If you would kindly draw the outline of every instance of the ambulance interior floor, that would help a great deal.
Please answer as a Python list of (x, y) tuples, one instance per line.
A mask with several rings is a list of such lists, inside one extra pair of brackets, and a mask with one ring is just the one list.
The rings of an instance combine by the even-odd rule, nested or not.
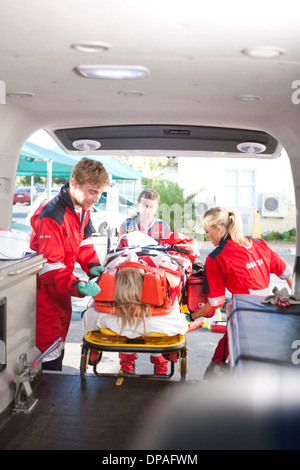
[[(14, 413), (11, 408), (0, 415), (0, 450), (71, 450), (76, 449), (85, 450), (135, 450), (139, 448), (147, 448), (147, 427), (152, 425), (153, 420), (162, 419), (168, 411), (173, 398), (197, 384), (204, 385), (203, 376), (218, 342), (223, 335), (200, 328), (187, 334), (188, 358), (188, 369), (186, 382), (180, 382), (179, 362), (175, 364), (174, 376), (169, 379), (144, 379), (139, 377), (124, 379), (121, 386), (116, 385), (116, 377), (98, 377), (93, 374), (92, 367), (88, 366), (85, 385), (82, 385), (79, 370), (82, 338), (84, 334), (81, 323), (81, 315), (74, 311), (65, 348), (65, 354), (62, 373), (44, 372), (41, 381), (34, 390), (34, 395), (38, 400), (30, 414)], [(99, 372), (114, 373), (120, 371), (118, 352), (104, 352), (98, 368)], [(153, 373), (153, 368), (149, 354), (140, 354), (136, 364), (137, 373)]]
[(105, 377), (88, 376), (84, 386), (79, 375), (48, 372), (44, 372), (41, 381), (36, 387), (35, 397), (39, 400), (29, 414), (10, 412), (0, 426), (0, 450), (132, 450), (136, 448), (140, 433), (148, 419), (152, 416), (152, 412), (166, 409), (172, 393), (180, 387), (188, 387), (189, 385), (178, 381), (145, 379), (137, 378), (124, 380), (122, 386), (117, 386), (115, 378)]

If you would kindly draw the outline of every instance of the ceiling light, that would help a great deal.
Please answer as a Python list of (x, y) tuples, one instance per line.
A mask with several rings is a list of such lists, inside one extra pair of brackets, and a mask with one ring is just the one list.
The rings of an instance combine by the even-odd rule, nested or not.
[(129, 90), (127, 91), (119, 91), (119, 94), (122, 96), (130, 97), (134, 97), (143, 96), (145, 93), (141, 91)]
[(101, 144), (100, 142), (94, 140), (86, 139), (79, 139), (81, 140), (77, 140), (72, 143), (73, 147), (77, 149), (77, 150), (86, 151), (92, 151), (97, 149), (100, 148)]
[(145, 67), (141, 66), (130, 66), (108, 65), (83, 65), (75, 68), (75, 71), (85, 78), (115, 79), (132, 79), (145, 78), (149, 76), (149, 71)]
[(235, 99), (243, 101), (257, 101), (261, 99), (259, 96), (251, 95), (237, 95), (239, 96), (235, 96)]
[(265, 151), (266, 150), (266, 146), (262, 144), (253, 142), (244, 142), (237, 145), (237, 149), (241, 152), (246, 153), (257, 154)]
[(7, 93), (6, 96), (10, 98), (22, 99), (23, 98), (30, 98), (34, 96), (34, 94), (33, 93), (25, 92), (10, 92), (12, 93)]
[(279, 56), (285, 54), (285, 50), (278, 48), (267, 46), (258, 46), (256, 47), (243, 49), (241, 52), (246, 55), (256, 58), (266, 58), (264, 59), (270, 58), (274, 58)]
[(102, 52), (111, 49), (111, 45), (108, 44), (103, 42), (91, 41), (86, 41), (88, 42), (76, 43), (72, 44), (70, 47), (80, 52), (86, 52), (90, 53), (97, 52)]

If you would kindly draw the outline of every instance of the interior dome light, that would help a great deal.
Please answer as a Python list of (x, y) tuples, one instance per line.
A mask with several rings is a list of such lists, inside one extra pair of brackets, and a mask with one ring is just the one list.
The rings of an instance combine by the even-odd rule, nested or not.
[(134, 79), (145, 78), (149, 76), (149, 71), (145, 67), (141, 66), (130, 66), (108, 65), (82, 65), (75, 68), (75, 71), (85, 78), (113, 79)]
[(237, 145), (237, 148), (240, 152), (252, 154), (258, 154), (265, 151), (266, 150), (266, 146), (262, 144), (253, 142), (244, 142)]
[(26, 98), (30, 98), (34, 96), (34, 94), (33, 93), (25, 92), (10, 92), (12, 93), (7, 93), (6, 96), (10, 98), (21, 99)]
[(239, 96), (235, 96), (236, 101), (237, 100), (244, 101), (259, 101), (260, 99), (260, 97), (259, 96), (251, 95), (237, 95)]
[(141, 91), (131, 90), (127, 90), (129, 91), (119, 91), (118, 93), (122, 96), (132, 97), (136, 97), (143, 96), (145, 93)]
[(97, 149), (101, 147), (101, 143), (100, 142), (88, 139), (80, 139), (82, 140), (77, 140), (72, 143), (73, 147), (77, 149), (77, 150), (86, 151), (92, 151)]
[(266, 58), (264, 59), (270, 58), (274, 58), (279, 56), (285, 54), (285, 51), (283, 49), (267, 46), (258, 46), (256, 47), (243, 49), (241, 52), (246, 55), (256, 58)]
[(111, 45), (108, 44), (103, 42), (92, 41), (88, 41), (86, 42), (70, 44), (72, 45), (70, 47), (79, 52), (86, 52), (90, 53), (97, 52), (102, 52), (111, 49)]

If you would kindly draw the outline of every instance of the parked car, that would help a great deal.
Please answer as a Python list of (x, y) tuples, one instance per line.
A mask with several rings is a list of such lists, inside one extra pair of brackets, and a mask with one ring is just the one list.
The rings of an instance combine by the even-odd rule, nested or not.
[(30, 204), (31, 202), (31, 188), (29, 187), (17, 187), (16, 189), (15, 187), (13, 198), (13, 204), (20, 203)]
[[(105, 206), (98, 204), (100, 205), (94, 205), (91, 211), (91, 217), (94, 227), (96, 231), (95, 236), (106, 236), (108, 227), (107, 220), (107, 214)], [(29, 209), (28, 214), (25, 220), (26, 225), (30, 226), (30, 219), (35, 211), (47, 198), (46, 194), (44, 193), (39, 195)], [(126, 213), (119, 212), (115, 214), (113, 219), (114, 225), (114, 235), (118, 235), (120, 225), (124, 221), (127, 216)], [(58, 192), (57, 188), (51, 192), (51, 197), (54, 197)]]
[(25, 204), (25, 203), (30, 205), (41, 193), (35, 188), (33, 188), (33, 193), (32, 197), (31, 194), (32, 188), (23, 186), (24, 187), (15, 187), (14, 191), (13, 200), (13, 204), (15, 204), (19, 202)]
[[(91, 217), (94, 227), (96, 231), (95, 236), (106, 236), (107, 234), (108, 223), (107, 222), (107, 212), (104, 206), (98, 206), (94, 205), (91, 211)], [(127, 215), (123, 213), (119, 212), (114, 215), (113, 219), (114, 231), (114, 235), (118, 235), (120, 226), (122, 222), (126, 219)]]

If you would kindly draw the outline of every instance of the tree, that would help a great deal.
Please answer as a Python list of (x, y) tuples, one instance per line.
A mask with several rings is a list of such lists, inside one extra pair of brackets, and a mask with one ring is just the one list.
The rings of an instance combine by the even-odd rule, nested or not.
[(143, 178), (142, 183), (143, 187), (147, 187), (156, 190), (160, 196), (160, 203), (157, 216), (167, 222), (173, 231), (176, 230), (185, 234), (195, 237), (200, 230), (200, 219), (202, 215), (201, 210), (199, 212), (199, 207), (195, 201), (195, 198), (204, 188), (187, 196), (184, 195), (184, 189), (180, 187), (178, 183), (160, 179), (157, 177), (155, 178)]
[(138, 157), (140, 156), (124, 157), (121, 156), (116, 158), (137, 170), (141, 172), (143, 176), (142, 181), (142, 186), (156, 190), (160, 195), (160, 204), (157, 217), (161, 218), (169, 224), (172, 230), (176, 230), (195, 238), (197, 237), (203, 239), (202, 218), (204, 210), (204, 205), (195, 202), (195, 198), (204, 188), (187, 196), (184, 193), (184, 189), (180, 187), (178, 183), (172, 182), (167, 180), (168, 173), (174, 173), (178, 167), (178, 157)]
[(178, 157), (152, 157), (130, 156), (116, 156), (115, 158), (120, 161), (134, 169), (140, 171), (145, 178), (154, 179), (158, 178), (166, 174), (171, 171), (177, 170), (178, 166)]

